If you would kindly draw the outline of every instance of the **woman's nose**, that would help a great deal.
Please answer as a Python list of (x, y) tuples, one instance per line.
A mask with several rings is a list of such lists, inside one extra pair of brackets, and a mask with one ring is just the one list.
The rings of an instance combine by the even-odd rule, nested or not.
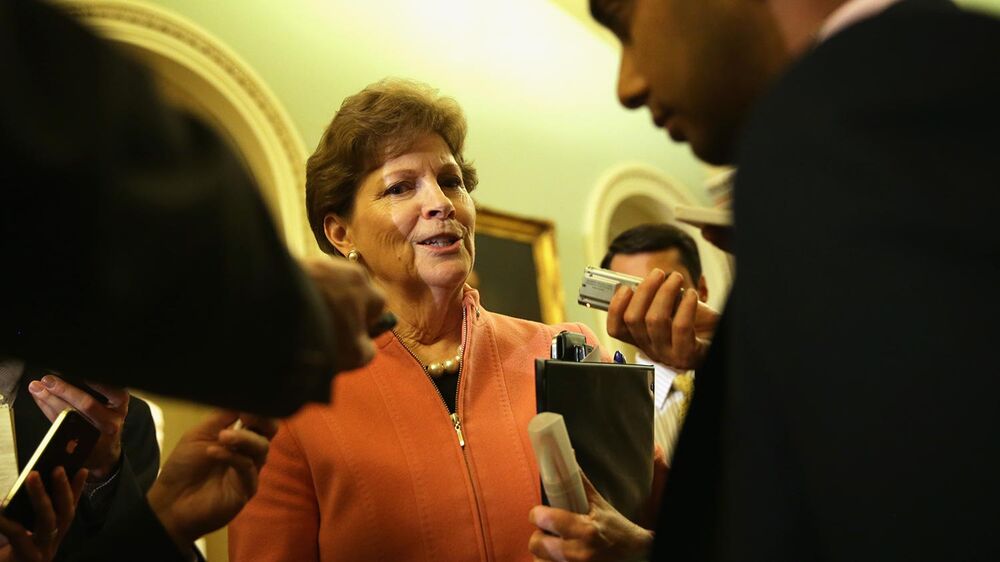
[(423, 218), (432, 219), (451, 219), (455, 214), (455, 208), (452, 201), (435, 181), (425, 190), (425, 199), (423, 203), (422, 210)]

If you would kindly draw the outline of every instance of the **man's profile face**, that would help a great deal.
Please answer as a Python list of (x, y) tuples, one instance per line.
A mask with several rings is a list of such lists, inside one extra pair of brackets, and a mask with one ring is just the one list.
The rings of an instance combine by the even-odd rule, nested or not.
[(736, 136), (751, 105), (773, 78), (784, 59), (784, 46), (764, 1), (756, 0), (590, 0), (592, 14), (620, 38), (622, 50), (617, 92), (621, 103), (628, 108), (649, 107), (656, 126), (664, 128), (675, 141), (688, 141), (697, 157), (714, 164), (731, 163)]

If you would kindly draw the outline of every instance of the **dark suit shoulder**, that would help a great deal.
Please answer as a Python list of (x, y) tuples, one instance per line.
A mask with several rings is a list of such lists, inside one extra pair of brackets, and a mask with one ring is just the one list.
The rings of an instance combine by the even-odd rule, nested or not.
[[(994, 508), (997, 496), (994, 405), (998, 382), (982, 369), (994, 361), (995, 331), (991, 319), (1000, 314), (996, 253), (1000, 240), (995, 224), (1000, 208), (994, 161), (1000, 150), (1000, 65), (1000, 23), (989, 17), (908, 0), (829, 38), (795, 64), (756, 107), (741, 139), (735, 195), (740, 306), (731, 316), (738, 339), (730, 339), (727, 441), (720, 511), (728, 559), (794, 560), (921, 559), (995, 559)], [(943, 402), (939, 378), (943, 368), (961, 380), (962, 400)], [(934, 450), (934, 458), (913, 460), (913, 451)], [(942, 282), (962, 291), (941, 290)]]
[[(996, 207), (997, 195), (982, 192), (983, 181), (991, 176), (984, 167), (1000, 151), (1000, 104), (1000, 65), (995, 61), (1000, 50), (1000, 19), (935, 4), (905, 0), (895, 8), (839, 32), (802, 57), (757, 104), (744, 129), (738, 148), (741, 175), (755, 185), (754, 198), (744, 198), (735, 208), (741, 227), (766, 214), (742, 213), (750, 209), (790, 210), (786, 203), (790, 194), (808, 198), (816, 205), (831, 204), (827, 182), (836, 183), (839, 202), (884, 207), (905, 197), (911, 209), (921, 208), (948, 217), (970, 210), (946, 207), (969, 197), (981, 202), (971, 223), (984, 223)], [(942, 201), (941, 187), (950, 189), (950, 196)], [(788, 215), (769, 218), (791, 220), (797, 217)]]
[(146, 562), (185, 562), (191, 559), (191, 553), (180, 552), (152, 510), (142, 494), (132, 493), (133, 501), (117, 510), (111, 515), (101, 535), (68, 555), (68, 562), (120, 562), (131, 561), (140, 558)]
[(872, 117), (868, 114), (850, 114), (873, 109), (903, 111), (933, 107), (938, 112), (968, 112), (994, 100), (1000, 90), (1000, 65), (995, 63), (1000, 48), (1000, 19), (957, 9), (947, 3), (908, 0), (879, 15), (846, 28), (821, 43), (795, 63), (758, 104), (756, 114), (763, 117), (751, 121), (751, 127), (764, 121), (773, 127), (775, 117), (787, 126), (807, 125), (832, 116)]

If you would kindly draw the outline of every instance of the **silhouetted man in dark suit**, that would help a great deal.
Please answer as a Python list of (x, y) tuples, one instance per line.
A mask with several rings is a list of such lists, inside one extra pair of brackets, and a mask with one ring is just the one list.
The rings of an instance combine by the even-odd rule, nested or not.
[(234, 153), (204, 124), (163, 104), (142, 68), (53, 7), (31, 0), (0, 2), (0, 69), (5, 81), (0, 93), (0, 280), (0, 355), (41, 363), (81, 379), (96, 380), (264, 414), (289, 415), (306, 401), (328, 401), (332, 373), (361, 365), (374, 353), (366, 328), (381, 312), (382, 304), (359, 268), (325, 259), (306, 262), (304, 269), (292, 259), (274, 228), (257, 188)]
[[(694, 302), (690, 295), (669, 315), (682, 280), (654, 273), (634, 292), (620, 291), (609, 312), (609, 332), (638, 344), (651, 357), (668, 363), (699, 364), (699, 385), (675, 458), (656, 531), (655, 560), (834, 560), (997, 559), (999, 417), (995, 403), (1000, 381), (993, 373), (995, 322), (1000, 315), (1000, 235), (993, 225), (1000, 213), (994, 158), (1000, 151), (1000, 22), (938, 1), (832, 0), (591, 0), (594, 14), (617, 34), (624, 44), (618, 96), (627, 107), (647, 106), (675, 140), (688, 140), (696, 154), (710, 162), (738, 164), (735, 194), (737, 280), (711, 350), (693, 335)], [(587, 530), (587, 520), (536, 508), (541, 527), (565, 531), (562, 540), (535, 535), (532, 552), (551, 558), (589, 546), (629, 552), (606, 536), (617, 527), (604, 523), (605, 536)], [(632, 528), (617, 535), (636, 545), (649, 538)]]
[[(294, 261), (279, 238), (254, 184), (228, 146), (202, 123), (163, 104), (141, 68), (54, 7), (32, 0), (0, 1), (0, 207), (0, 358), (45, 364), (75, 378), (131, 387), (265, 415), (289, 415), (307, 401), (330, 401), (330, 379), (336, 372), (362, 366), (375, 352), (369, 335), (384, 305), (360, 268), (326, 259)], [(98, 538), (71, 556), (73, 560), (187, 560), (193, 558), (192, 540), (230, 520), (256, 491), (256, 478), (275, 428), (273, 422), (243, 415), (244, 428), (231, 428), (240, 415), (223, 411), (210, 417), (183, 436), (147, 495), (135, 489), (135, 500), (110, 514)], [(0, 557), (13, 552), (15, 559), (49, 560), (66, 531), (82, 476), (67, 475), (49, 491), (56, 509), (38, 518), (32, 533), (0, 518), (0, 531), (11, 543), (0, 548)]]

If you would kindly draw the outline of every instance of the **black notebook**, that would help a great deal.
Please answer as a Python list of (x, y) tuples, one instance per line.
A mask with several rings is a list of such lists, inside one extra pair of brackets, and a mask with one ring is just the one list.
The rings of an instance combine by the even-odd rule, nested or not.
[(537, 410), (562, 414), (579, 465), (601, 495), (620, 512), (634, 522), (638, 522), (648, 503), (651, 491), (653, 471), (653, 367), (648, 365), (632, 365), (608, 363), (575, 362), (537, 359), (535, 365)]

